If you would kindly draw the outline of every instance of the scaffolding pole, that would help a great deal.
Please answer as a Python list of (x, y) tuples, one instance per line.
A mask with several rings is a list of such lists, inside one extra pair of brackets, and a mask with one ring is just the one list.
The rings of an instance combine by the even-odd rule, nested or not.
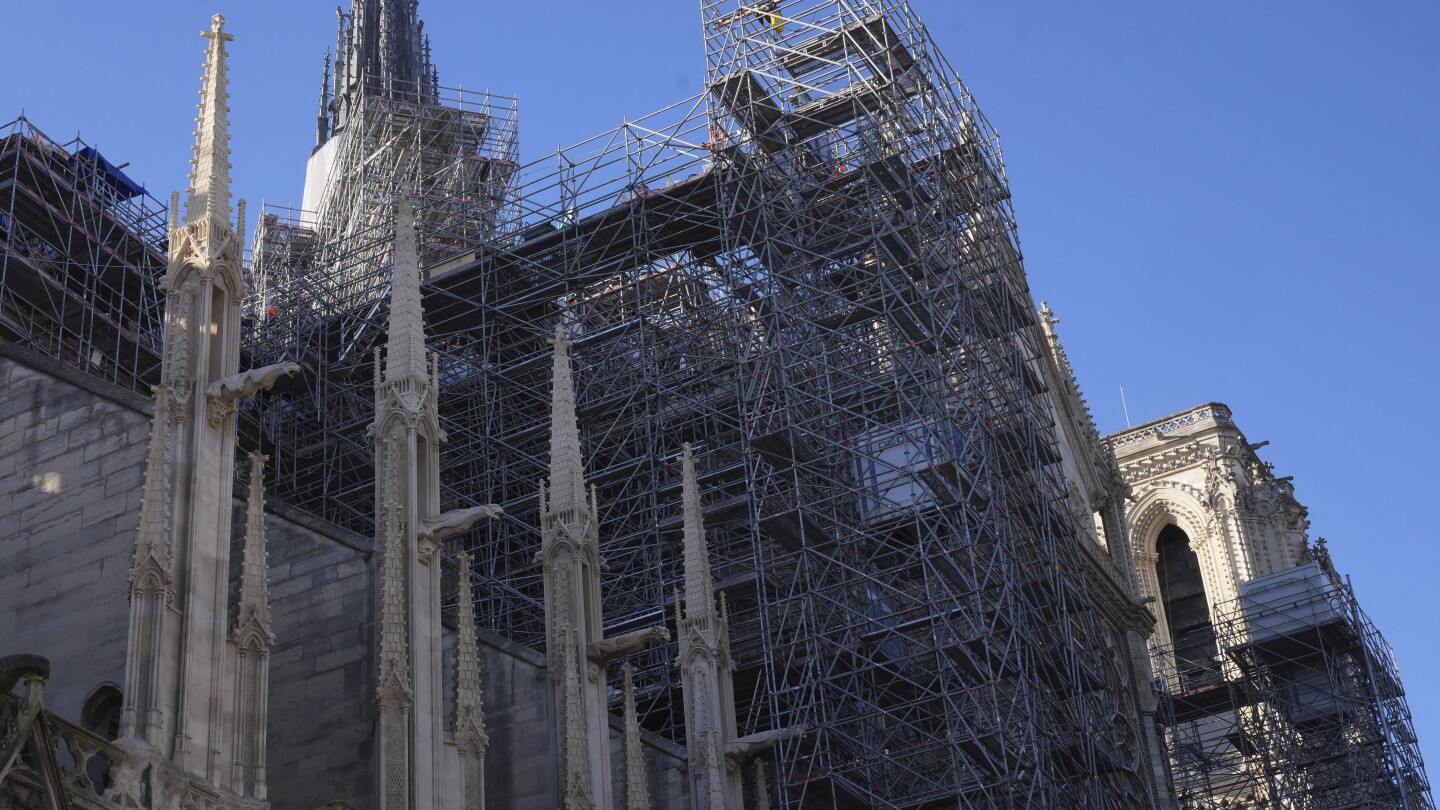
[(79, 137), (63, 144), (47, 136), (22, 116), (0, 128), (0, 339), (23, 346), (118, 385), (145, 393), (159, 378), (159, 347), (163, 329), (163, 296), (159, 283), (166, 269), (167, 208)]
[[(445, 506), (499, 501), (507, 514), (459, 539), (475, 558), (477, 620), (521, 643), (543, 647), (536, 486), (547, 466), (549, 336), (560, 322), (574, 342), (577, 396), (590, 478), (599, 488), (609, 636), (665, 618), (680, 574), (678, 449), (687, 440), (702, 450), (706, 518), (718, 581), (730, 605), (738, 719), (742, 731), (802, 725), (809, 733), (779, 746), (774, 793), (781, 807), (1140, 807), (1148, 804), (1133, 708), (1121, 702), (1123, 674), (1107, 660), (1068, 509), (1040, 361), (1040, 331), (1022, 267), (996, 137), (907, 4), (826, 1), (750, 7), (704, 2), (707, 92), (506, 173), (505, 201), (422, 192), (420, 232), (429, 263), (424, 295), (429, 345), (439, 354)], [(284, 339), (269, 354), (308, 366), (310, 391), (266, 401), (257, 417), (281, 497), (359, 531), (370, 531), (368, 424), (371, 352), (384, 327), (386, 200), (426, 159), (384, 152), (397, 123), (376, 119), (370, 146), (355, 150), (340, 178), (384, 164), (375, 181), (341, 181), (319, 216), (274, 211), (254, 249), (269, 286), (307, 293), (277, 317)], [(654, 732), (685, 740), (672, 650), (657, 648), (633, 660), (641, 721)], [(334, 246), (311, 263), (281, 257), (318, 245)]]
[(1431, 810), (1434, 806), (1393, 652), (1358, 603), (1348, 582), (1340, 580), (1322, 547), (1311, 552), (1306, 564), (1244, 584), (1241, 599), (1216, 607), (1217, 658), (1198, 662), (1163, 648), (1156, 651), (1156, 667), (1171, 768), (1182, 809), (1247, 807), (1295, 810), (1338, 810), (1342, 808), (1386, 808)]

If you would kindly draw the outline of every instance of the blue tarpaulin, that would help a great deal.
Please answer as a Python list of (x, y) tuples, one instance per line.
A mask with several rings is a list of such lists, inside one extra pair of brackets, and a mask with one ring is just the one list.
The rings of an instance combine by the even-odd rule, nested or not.
[(145, 194), (145, 189), (127, 176), (118, 168), (107, 160), (92, 147), (87, 146), (80, 149), (76, 154), (77, 161), (92, 163), (107, 184), (116, 192), (126, 199)]

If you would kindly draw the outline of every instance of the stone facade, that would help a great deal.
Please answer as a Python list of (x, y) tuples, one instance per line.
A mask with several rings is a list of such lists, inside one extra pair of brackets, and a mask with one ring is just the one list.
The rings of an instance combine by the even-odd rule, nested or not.
[[(27, 650), (49, 659), (53, 671), (44, 688), (44, 706), (57, 717), (71, 720), (64, 733), (78, 739), (86, 701), (100, 686), (123, 684), (129, 566), (138, 516), (151, 407), (143, 398), (14, 345), (0, 343), (0, 425), (13, 425), (0, 452), (0, 521), (7, 529), (0, 553), (0, 625), (8, 628), (6, 651)], [(270, 655), (268, 774), (271, 807), (310, 810), (342, 797), (357, 810), (373, 808), (373, 707), (377, 561), (373, 541), (272, 501), (266, 504), (270, 603), (275, 644)], [(485, 758), (487, 791), (515, 810), (549, 810), (556, 806), (556, 766), (549, 728), (551, 712), (544, 655), (486, 631), (477, 632), (488, 737), (504, 755)], [(657, 810), (687, 809), (685, 749), (647, 732), (641, 732), (651, 806)], [(239, 585), (239, 547), (246, 521), (246, 501), (232, 498), (232, 590)], [(616, 785), (621, 784), (622, 720), (612, 717), (609, 735)]]
[(104, 684), (118, 689), (124, 679), (129, 552), (133, 545), (143, 479), (146, 438), (149, 432), (148, 403), (136, 395), (9, 344), (0, 344), (0, 539), (0, 627), (6, 628), (6, 653), (26, 651), (44, 655), (63, 677), (51, 679), (46, 691), (46, 706), (66, 717), (81, 721), (87, 697)]
[(1290, 479), (1276, 477), (1271, 466), (1255, 454), (1261, 444), (1250, 444), (1232, 420), (1230, 408), (1220, 403), (1209, 403), (1134, 427), (1109, 437), (1122, 477), (1132, 492), (1126, 515), (1131, 527), (1130, 540), (1142, 597), (1158, 603), (1155, 643), (1163, 646), (1175, 642), (1170, 620), (1165, 614), (1157, 568), (1159, 561), (1157, 544), (1167, 525), (1181, 529), (1198, 561), (1206, 598), (1210, 608), (1237, 599), (1242, 582), (1297, 566), (1308, 539), (1307, 510), (1296, 500)]
[(1059, 320), (1042, 301), (1041, 322), (1049, 352), (1041, 359), (1041, 371), (1052, 394), (1052, 410), (1068, 497), (1066, 507), (1082, 537), (1086, 576), (1101, 622), (1106, 689), (1129, 710), (1115, 718), (1114, 732), (1124, 761), (1118, 764), (1136, 773), (1146, 795), (1130, 799), (1139, 805), (1160, 808), (1174, 807), (1159, 730), (1155, 721), (1156, 703), (1151, 687), (1151, 670), (1146, 646), (1155, 622), (1137, 587), (1129, 540), (1129, 529), (1122, 505), (1128, 491), (1109, 449), (1100, 437), (1056, 329)]
[(290, 520), (272, 513), (267, 521), (273, 626), (276, 642), (270, 658), (270, 708), (268, 766), (272, 807), (321, 808), (328, 800), (344, 797), (356, 808), (371, 807), (373, 763), (373, 677), (371, 651), (374, 647), (374, 576), (373, 541), (325, 524), (322, 531), (295, 522), (309, 517), (295, 514)]
[(1335, 568), (1324, 539), (1309, 544), (1307, 510), (1297, 501), (1289, 477), (1280, 477), (1255, 452), (1268, 443), (1247, 441), (1225, 404), (1209, 402), (1107, 437), (1130, 495), (1126, 510), (1139, 589), (1157, 618), (1151, 654), (1175, 794), (1182, 808), (1357, 807), (1434, 807), (1400, 677), (1387, 643), (1361, 608), (1354, 590)]
[[(427, 352), (414, 200), (406, 189), (397, 194), (387, 347), (375, 360), (375, 537), (359, 536), (264, 498), (261, 453), (251, 453), (249, 486), (235, 490), (236, 409), (297, 367), (290, 363), (239, 371), (242, 231), (231, 222), (224, 20), (217, 15), (209, 32), (189, 196), (183, 221), (176, 206), (171, 224), (163, 371), (150, 401), (9, 345), (0, 345), (0, 622), (11, 648), (45, 657), (15, 662), (16, 679), (0, 687), (0, 775), (0, 799), (59, 809), (65, 795), (84, 807), (313, 808), (341, 800), (357, 810), (417, 810), (431, 807), (594, 810), (738, 810), (768, 806), (764, 752), (802, 728), (736, 734), (728, 612), (715, 588), (691, 446), (670, 448), (682, 456), (685, 593), (674, 598), (688, 750), (640, 729), (628, 664), (620, 667), (625, 716), (610, 713), (612, 662), (670, 636), (664, 625), (606, 638), (601, 608), (600, 510), (584, 469), (566, 326), (555, 332), (549, 478), (539, 488), (548, 651), (541, 653), (476, 628), (466, 588), (454, 617), (441, 611), (442, 568), (468, 582), (471, 560), (446, 541), (500, 511), (489, 505), (440, 512), (439, 366)], [(1095, 712), (1082, 732), (1113, 741), (1095, 767), (1124, 807), (1174, 808), (1151, 683), (1167, 664), (1150, 659), (1145, 646), (1203, 642), (1216, 605), (1237, 599), (1244, 583), (1295, 567), (1306, 554), (1306, 515), (1287, 479), (1277, 478), (1216, 402), (1101, 439), (1046, 306), (1041, 313), (1045, 352), (1029, 363), (1039, 391), (1049, 391), (1065, 493), (1058, 518), (1079, 535), (1086, 594), (1056, 594), (1053, 607), (1093, 601), (1103, 649), (1094, 652)]]

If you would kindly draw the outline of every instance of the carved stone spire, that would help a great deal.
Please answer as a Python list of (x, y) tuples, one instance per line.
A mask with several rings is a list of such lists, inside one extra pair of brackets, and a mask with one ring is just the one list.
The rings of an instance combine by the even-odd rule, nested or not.
[(266, 456), (252, 451), (249, 455), (250, 466), (245, 533), (243, 539), (240, 590), (236, 618), (236, 639), (251, 630), (266, 639), (266, 650), (272, 640), (269, 596), (263, 482)]
[(682, 498), (684, 521), (684, 554), (685, 590), (683, 611), (677, 598), (677, 626), (679, 641), (679, 662), (684, 698), (687, 738), (691, 751), (691, 794), (704, 810), (738, 810), (742, 799), (739, 773), (725, 766), (726, 745), (736, 737), (730, 655), (728, 648), (727, 615), (717, 612), (692, 448), (686, 443), (682, 457)]
[(463, 810), (484, 810), (484, 756), (489, 740), (484, 728), (483, 698), (477, 649), (473, 598), (470, 591), (471, 557), (462, 551), (457, 557), (460, 586), (457, 611), (456, 686), (454, 721), (454, 737), (460, 758), (463, 784)]
[[(132, 588), (141, 588), (143, 576), (152, 571), (156, 579), (142, 587), (168, 587), (172, 583), (173, 547), (170, 540), (171, 448), (173, 410), (169, 384), (162, 383), (154, 387), (155, 405), (147, 454), (142, 498), (140, 524), (136, 539), (130, 577)], [(173, 600), (173, 591), (168, 598)]]
[(170, 384), (163, 382), (154, 387), (155, 407), (147, 455), (139, 528), (137, 532), (130, 575), (130, 619), (124, 699), (121, 720), (121, 736), (155, 742), (161, 738), (167, 660), (163, 654), (165, 621), (175, 600), (174, 579), (174, 550), (170, 533), (170, 514), (172, 491), (171, 449), (175, 425)]
[(201, 93), (193, 160), (191, 164), (190, 181), (185, 220), (187, 226), (209, 219), (212, 228), (228, 227), (230, 219), (230, 157), (228, 123), (228, 82), (225, 43), (235, 38), (224, 31), (224, 16), (217, 14), (212, 17), (212, 29), (201, 34), (209, 40)]
[(755, 799), (753, 810), (770, 810), (770, 799), (765, 766), (763, 761), (757, 759), (753, 764)]
[[(398, 684), (389, 695), (383, 693), (379, 748), (387, 762), (399, 763), (382, 773), (382, 808), (403, 810), (454, 805), (460, 798), (444, 794), (448, 773), (458, 766), (444, 743), (446, 695), (439, 689), (444, 656), (441, 646), (441, 549), (446, 538), (466, 529), (490, 509), (439, 514), (439, 446), (444, 440), (437, 409), (438, 367), (427, 360), (413, 206), (408, 190), (401, 191), (396, 202), (390, 318), (383, 372), (377, 357), (376, 413), (372, 431), (376, 441), (376, 499), (381, 546), (387, 550), (381, 671), (383, 688), (392, 680), (406, 683), (403, 699)], [(408, 780), (406, 788), (392, 804), (390, 783)], [(393, 698), (405, 711), (389, 712), (385, 700)]]
[(603, 664), (589, 660), (589, 648), (602, 639), (598, 538), (598, 526), (587, 500), (568, 350), (570, 344), (563, 336), (563, 327), (557, 327), (554, 348), (550, 481), (541, 485), (542, 562), (544, 571), (547, 644), (553, 705), (560, 707), (555, 728), (559, 759), (559, 791), (567, 808), (612, 807), (608, 736), (608, 710)]
[(634, 694), (632, 666), (627, 662), (621, 668), (622, 674), (624, 701), (624, 730), (622, 742), (624, 765), (624, 801), (623, 810), (651, 810), (641, 736)]
[(682, 496), (684, 513), (686, 594), (683, 612), (677, 593), (676, 606), (679, 653), (688, 743), (691, 749), (690, 794), (705, 810), (739, 810), (743, 801), (741, 767), (747, 759), (774, 745), (777, 741), (800, 733), (800, 729), (773, 730), (741, 737), (737, 736), (734, 704), (728, 611), (723, 593), (719, 595), (717, 612), (692, 451), (687, 443), (682, 458)]
[(683, 549), (685, 586), (685, 614), (689, 619), (713, 615), (715, 610), (713, 578), (711, 572), (693, 454), (691, 445), (687, 443), (683, 445), (682, 468), (682, 494), (684, 529)]
[(201, 36), (207, 40), (184, 220), (178, 216), (178, 195), (172, 197), (162, 359), (133, 566), (122, 731), (151, 762), (167, 758), (191, 779), (250, 797), (263, 790), (263, 763), (255, 752), (255, 735), (240, 732), (237, 721), (261, 711), (258, 693), (237, 716), (237, 689), (257, 689), (259, 660), (267, 654), (269, 642), (263, 578), (263, 552), (253, 552), (250, 573), (242, 584), (241, 605), (252, 631), (247, 654), (240, 655), (231, 631), (235, 626), (229, 588), (236, 404), (269, 387), (290, 365), (239, 372), (240, 299), (244, 296), (240, 236), (231, 221), (227, 57), (224, 17), (216, 15)]
[[(608, 698), (605, 671), (609, 661), (669, 637), (664, 624), (606, 639), (603, 632), (598, 526), (595, 490), (586, 490), (567, 340), (561, 327), (556, 328), (552, 412), (550, 481), (541, 484), (540, 509), (542, 544), (538, 558), (543, 564), (547, 656), (553, 706), (562, 707), (556, 718), (555, 737), (559, 743), (561, 794), (570, 806), (609, 809), (615, 806), (610, 759)], [(582, 794), (575, 781), (583, 776), (587, 783)]]
[(400, 452), (398, 439), (385, 439), (384, 468), (378, 472), (382, 489), (378, 523), (381, 535), (381, 549), (379, 653), (376, 696), (379, 719), (379, 793), (378, 806), (383, 810), (410, 810), (409, 772), (410, 768), (409, 726), (412, 701), (407, 624), (406, 577), (406, 518), (397, 485), (396, 459)]
[(385, 378), (387, 383), (407, 384), (413, 392), (427, 389), (431, 377), (426, 358), (418, 250), (413, 199), (407, 190), (402, 190), (396, 202), (395, 229)]
[(588, 760), (585, 753), (589, 744), (586, 725), (586, 709), (579, 672), (579, 635), (575, 629), (566, 624), (561, 626), (560, 633), (564, 639), (561, 657), (564, 670), (561, 707), (563, 718), (563, 733), (561, 762), (562, 774), (562, 799), (565, 810), (591, 810), (596, 806)]
[[(405, 515), (393, 483), (398, 477), (392, 469), (384, 472), (388, 496), (381, 505), (382, 555), (380, 636), (379, 641), (379, 673), (377, 697), (383, 706), (389, 703), (408, 705), (410, 693), (409, 658), (407, 629), (405, 581)], [(399, 452), (398, 441), (391, 439), (387, 466), (393, 466)]]
[(551, 418), (551, 448), (550, 475), (548, 484), (550, 512), (563, 513), (573, 509), (572, 515), (585, 510), (587, 505), (585, 475), (580, 443), (570, 353), (571, 341), (566, 339), (563, 324), (557, 324), (552, 344), (554, 348), (553, 364)]
[(236, 757), (232, 777), (235, 792), (243, 796), (263, 799), (267, 797), (266, 774), (266, 753), (268, 709), (268, 657), (275, 638), (271, 630), (263, 484), (265, 456), (253, 451), (249, 456), (250, 466), (246, 524), (243, 542), (240, 589), (234, 633), (238, 685), (236, 690), (234, 715), (237, 719)]

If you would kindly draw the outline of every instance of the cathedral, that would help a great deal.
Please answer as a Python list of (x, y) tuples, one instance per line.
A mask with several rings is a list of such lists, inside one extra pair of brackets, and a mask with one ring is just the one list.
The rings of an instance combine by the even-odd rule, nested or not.
[(87, 143), (58, 144), (22, 118), (0, 131), (0, 797), (0, 808), (380, 810), (758, 810), (762, 808), (1434, 808), (1394, 657), (1309, 524), (1289, 478), (1277, 476), (1222, 403), (1206, 403), (1105, 437), (1095, 427), (1048, 303), (1037, 305), (1025, 277), (995, 135), (907, 2), (703, 0), (705, 93), (539, 161), (519, 163), (514, 100), (444, 88), (414, 2), (354, 0), (328, 53), (301, 209), (263, 208), (248, 234), (245, 201), (231, 201), (230, 31), (217, 13), (208, 26), (188, 191), (162, 204)]

